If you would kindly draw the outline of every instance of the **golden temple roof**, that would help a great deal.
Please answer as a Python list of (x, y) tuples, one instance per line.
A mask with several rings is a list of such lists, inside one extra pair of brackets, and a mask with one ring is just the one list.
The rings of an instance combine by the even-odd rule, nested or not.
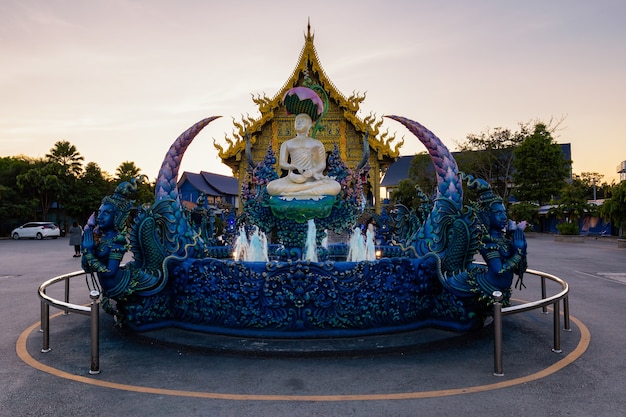
[(354, 93), (349, 98), (343, 95), (326, 74), (320, 62), (314, 43), (314, 37), (309, 23), (304, 37), (305, 42), (294, 70), (289, 78), (278, 92), (271, 99), (265, 95), (252, 95), (253, 102), (257, 105), (261, 114), (261, 118), (255, 119), (248, 115), (239, 121), (234, 121), (233, 139), (226, 136), (225, 140), (229, 144), (227, 149), (214, 141), (214, 145), (223, 161), (234, 169), (233, 161), (241, 161), (241, 154), (245, 152), (246, 140), (246, 133), (251, 139), (251, 145), (255, 144), (255, 135), (260, 132), (264, 125), (272, 120), (280, 110), (284, 115), (284, 105), (281, 100), (288, 89), (302, 84), (306, 78), (312, 79), (323, 88), (328, 96), (329, 101), (341, 111), (344, 119), (353, 126), (356, 131), (363, 135), (369, 133), (369, 145), (373, 155), (379, 160), (394, 161), (399, 155), (399, 149), (405, 141), (402, 140), (392, 145), (396, 135), (390, 135), (388, 130), (381, 132), (383, 119), (371, 114), (361, 120), (356, 114), (365, 98), (365, 94)]

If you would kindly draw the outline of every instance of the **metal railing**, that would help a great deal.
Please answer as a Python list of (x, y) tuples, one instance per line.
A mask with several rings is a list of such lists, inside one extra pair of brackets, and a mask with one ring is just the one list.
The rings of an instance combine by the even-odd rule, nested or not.
[[(560, 342), (560, 301), (563, 300), (564, 330), (570, 332), (569, 306), (568, 299), (569, 287), (565, 281), (553, 275), (534, 270), (528, 269), (525, 274), (535, 275), (541, 278), (541, 287), (542, 299), (523, 304), (506, 307), (502, 307), (502, 292), (494, 292), (494, 306), (493, 310), (494, 324), (494, 375), (503, 376), (503, 362), (502, 317), (541, 308), (544, 313), (548, 313), (548, 306), (553, 305), (553, 345), (552, 352), (562, 353)], [(41, 330), (43, 334), (43, 345), (41, 351), (45, 353), (51, 351), (49, 342), (50, 332), (50, 306), (63, 310), (66, 314), (70, 312), (91, 316), (90, 326), (91, 358), (90, 374), (100, 374), (99, 355), (99, 316), (100, 292), (96, 290), (90, 291), (91, 302), (89, 306), (73, 304), (69, 303), (69, 287), (70, 279), (84, 275), (85, 271), (78, 271), (53, 278), (41, 284), (38, 291), (41, 302)], [(64, 301), (57, 300), (45, 294), (47, 288), (59, 282), (65, 282)], [(561, 291), (547, 298), (546, 280), (558, 283), (561, 287)]]
[[(553, 346), (552, 351), (556, 353), (561, 353), (560, 324), (560, 301), (563, 301), (564, 331), (571, 331), (570, 323), (568, 298), (569, 288), (567, 282), (553, 275), (531, 269), (527, 269), (525, 273), (537, 276), (541, 278), (541, 292), (542, 296), (540, 300), (507, 307), (502, 307), (501, 302), (503, 298), (502, 293), (498, 291), (493, 293), (494, 301), (494, 375), (499, 376), (503, 376), (502, 327), (502, 317), (541, 308), (543, 313), (548, 313), (548, 306), (552, 305), (553, 309)], [(547, 279), (561, 285), (561, 291), (556, 294), (549, 297), (546, 296), (547, 292), (546, 283)]]
[[(99, 356), (99, 315), (100, 293), (98, 290), (91, 290), (90, 293), (91, 302), (89, 307), (83, 305), (71, 304), (69, 301), (69, 289), (70, 279), (75, 277), (84, 275), (85, 271), (79, 271), (55, 277), (49, 280), (40, 285), (38, 292), (41, 302), (41, 330), (43, 334), (43, 343), (41, 351), (45, 353), (51, 350), (49, 342), (50, 330), (50, 305), (62, 310), (67, 314), (70, 312), (91, 316), (90, 331), (91, 355), (91, 364), (89, 373), (93, 375), (100, 373)], [(57, 300), (47, 295), (46, 292), (47, 288), (62, 281), (65, 283), (64, 301)]]

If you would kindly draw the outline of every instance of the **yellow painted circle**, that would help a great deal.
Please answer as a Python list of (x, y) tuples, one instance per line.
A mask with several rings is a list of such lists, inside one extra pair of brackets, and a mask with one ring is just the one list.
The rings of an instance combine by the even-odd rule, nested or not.
[[(354, 401), (398, 400), (432, 398), (481, 392), (514, 386), (543, 378), (557, 372), (572, 363), (584, 353), (590, 344), (590, 333), (587, 327), (580, 321), (574, 317), (570, 316), (570, 320), (580, 329), (580, 339), (575, 349), (563, 358), (552, 365), (535, 373), (525, 376), (491, 384), (471, 386), (453, 389), (379, 394), (322, 395), (273, 395), (251, 394), (221, 393), (165, 389), (116, 383), (72, 374), (41, 363), (31, 356), (27, 350), (26, 346), (28, 335), (40, 327), (40, 322), (36, 323), (27, 328), (19, 337), (16, 344), (16, 352), (22, 361), (34, 368), (58, 377), (91, 385), (132, 392), (172, 396), (227, 400), (240, 401), (302, 401), (329, 402)], [(51, 316), (56, 317), (62, 313)]]

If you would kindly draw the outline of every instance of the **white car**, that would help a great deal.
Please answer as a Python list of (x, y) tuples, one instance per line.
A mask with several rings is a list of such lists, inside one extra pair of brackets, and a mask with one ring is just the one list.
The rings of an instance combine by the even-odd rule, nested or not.
[(29, 222), (15, 229), (10, 234), (15, 241), (21, 238), (28, 238), (40, 240), (47, 237), (55, 239), (60, 236), (60, 230), (53, 222)]

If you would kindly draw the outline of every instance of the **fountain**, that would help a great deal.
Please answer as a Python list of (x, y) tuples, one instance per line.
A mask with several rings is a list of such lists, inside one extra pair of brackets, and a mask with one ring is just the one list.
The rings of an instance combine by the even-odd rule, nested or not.
[(266, 235), (255, 226), (249, 241), (248, 252), (248, 256), (243, 260), (253, 262), (269, 262), (268, 253), (268, 246), (267, 239)]
[[(314, 156), (320, 147), (304, 136), (305, 127), (295, 125), (299, 135), (290, 145), (291, 159), (286, 159), (281, 147), (281, 167), (290, 172), (281, 179), (275, 169), (275, 154), (269, 148), (264, 160), (250, 167), (242, 192), (244, 215), (254, 230), (249, 241), (244, 228), (240, 229), (231, 260), (208, 256), (215, 251), (195, 232), (180, 202), (176, 182), (182, 156), (194, 137), (216, 117), (204, 119), (185, 131), (173, 144), (165, 158), (156, 183), (155, 202), (149, 207), (140, 207), (127, 236), (124, 225), (132, 207), (133, 182), (121, 184), (112, 196), (104, 197), (95, 226), (86, 230), (83, 245), (82, 268), (97, 275), (107, 302), (102, 304), (122, 325), (136, 331), (170, 327), (242, 337), (269, 337), (292, 338), (359, 336), (435, 327), (457, 331), (480, 328), (491, 310), (493, 291), (501, 291), (508, 303), (514, 273), (521, 277), (526, 267), (525, 240), (520, 229), (503, 235), (506, 217), (502, 203), (485, 181), (460, 174), (451, 154), (434, 134), (415, 121), (397, 116), (387, 116), (404, 125), (428, 148), (438, 177), (437, 195), (420, 214), (398, 206), (393, 215), (393, 244), (376, 248), (373, 233), (368, 230), (365, 240), (356, 224), (367, 166), (362, 163), (354, 173), (341, 160), (337, 151), (331, 152), (324, 170)], [(298, 87), (286, 94), (283, 100), (306, 124), (321, 115), (319, 97), (309, 89)], [(328, 229), (340, 234), (351, 230), (355, 246), (346, 260), (331, 260), (338, 249), (333, 245), (323, 245)], [(467, 205), (463, 202), (463, 181), (478, 193), (478, 200)], [(265, 235), (271, 233), (277, 243), (268, 257)], [(134, 261), (122, 266), (120, 260), (130, 245)], [(485, 258), (486, 266), (472, 262), (477, 251)], [(299, 143), (306, 143), (307, 151), (299, 153)], [(375, 249), (381, 250), (382, 257), (376, 260)]]
[(246, 260), (248, 257), (249, 245), (247, 235), (244, 227), (241, 227), (238, 235), (236, 240), (234, 244), (233, 258), (235, 261)]
[(349, 242), (349, 249), (348, 254), (347, 261), (352, 262), (357, 262), (362, 261), (367, 259), (366, 254), (366, 246), (360, 229), (358, 226), (353, 229)]
[(369, 229), (366, 230), (365, 251), (365, 260), (370, 261), (374, 261), (376, 258), (375, 238), (373, 230)]
[(316, 228), (314, 219), (309, 219), (307, 222), (307, 237), (305, 242), (304, 253), (304, 260), (314, 262), (318, 262), (317, 250), (316, 237)]

